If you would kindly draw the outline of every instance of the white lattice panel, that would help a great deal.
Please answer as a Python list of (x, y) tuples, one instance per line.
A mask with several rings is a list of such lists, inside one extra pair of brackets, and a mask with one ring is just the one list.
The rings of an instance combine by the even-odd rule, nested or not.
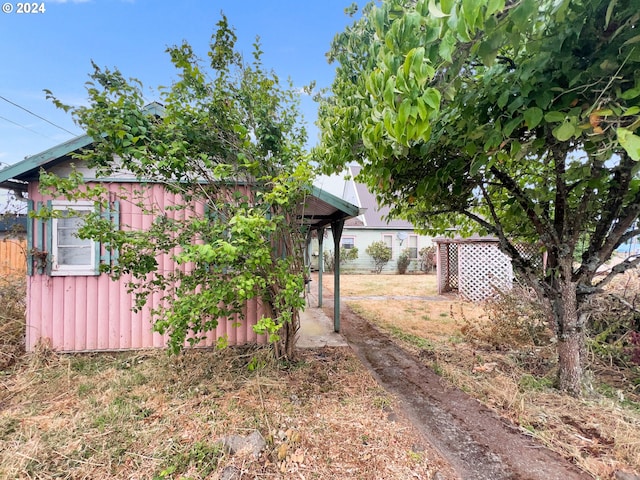
[(512, 287), (513, 273), (510, 259), (500, 251), (495, 243), (471, 243), (459, 245), (458, 268), (458, 292), (469, 300), (477, 302), (488, 298), (495, 294), (496, 290), (507, 290)]
[(458, 288), (458, 246), (455, 244), (445, 244), (437, 244), (437, 273), (438, 293), (440, 294), (457, 290)]

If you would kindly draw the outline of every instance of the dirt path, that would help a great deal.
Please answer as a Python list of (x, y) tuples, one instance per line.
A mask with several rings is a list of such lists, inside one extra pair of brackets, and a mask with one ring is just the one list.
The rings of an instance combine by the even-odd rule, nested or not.
[[(396, 345), (382, 332), (354, 313), (344, 305), (341, 311), (342, 333), (361, 360), (374, 374), (383, 387), (399, 397), (407, 415), (426, 438), (450, 464), (459, 478), (466, 480), (584, 480), (592, 478), (553, 452), (545, 448), (520, 432), (516, 427), (461, 391), (445, 385), (441, 378), (412, 355)], [(327, 308), (325, 312), (332, 317), (332, 312)]]

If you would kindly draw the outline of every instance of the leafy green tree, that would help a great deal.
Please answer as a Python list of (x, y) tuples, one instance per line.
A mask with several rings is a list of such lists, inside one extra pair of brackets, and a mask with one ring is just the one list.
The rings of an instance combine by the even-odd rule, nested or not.
[[(299, 310), (303, 305), (303, 238), (297, 215), (303, 197), (310, 192), (310, 168), (303, 157), (306, 133), (299, 123), (298, 98), (292, 87), (282, 87), (277, 76), (262, 69), (260, 47), (256, 42), (252, 64), (246, 64), (235, 50), (236, 34), (223, 16), (211, 40), (208, 67), (200, 61), (187, 43), (167, 49), (179, 77), (171, 86), (159, 88), (164, 111), (162, 116), (145, 108), (142, 87), (136, 80), (128, 80), (117, 70), (102, 69), (95, 65), (88, 87), (89, 106), (70, 109), (54, 98), (57, 105), (71, 111), (76, 121), (96, 142), (78, 156), (104, 178), (125, 171), (143, 182), (131, 195), (119, 194), (119, 200), (133, 202), (154, 219), (148, 229), (124, 225), (118, 229), (98, 215), (89, 217), (81, 235), (108, 243), (119, 252), (118, 263), (110, 273), (115, 277), (132, 274), (131, 289), (136, 293), (139, 308), (154, 294), (163, 299), (156, 311), (155, 330), (169, 334), (171, 350), (180, 351), (186, 342), (196, 343), (220, 322), (242, 314), (247, 300), (258, 297), (266, 310), (255, 331), (268, 334), (279, 356), (292, 357)], [(86, 184), (77, 172), (66, 179), (42, 173), (41, 186), (56, 195), (105, 202), (107, 193), (100, 184)], [(150, 200), (145, 181), (158, 183), (175, 196), (175, 204), (165, 208)], [(166, 269), (157, 262), (161, 255), (170, 255), (179, 267)]]
[(374, 271), (376, 274), (380, 274), (385, 265), (391, 260), (392, 256), (392, 250), (383, 241), (379, 241), (371, 244), (367, 247), (365, 251), (372, 259), (374, 263)]
[[(434, 234), (455, 226), (462, 235), (477, 232), (495, 235), (519, 273), (537, 293), (558, 336), (559, 388), (577, 396), (581, 393), (587, 312), (581, 308), (587, 296), (601, 290), (615, 275), (639, 264), (640, 258), (629, 258), (603, 277), (595, 277), (596, 271), (622, 243), (640, 233), (633, 225), (640, 210), (640, 181), (637, 176), (640, 157), (640, 43), (638, 6), (630, 0), (385, 0), (378, 6), (367, 4), (360, 18), (335, 38), (328, 58), (338, 63), (332, 94), (321, 101), (319, 123), (322, 129), (322, 144), (316, 153), (328, 172), (355, 160), (363, 166), (360, 179), (369, 185), (383, 203), (395, 205), (393, 213)], [(538, 271), (516, 248), (518, 241), (540, 244), (548, 259), (545, 272)], [(574, 265), (573, 254), (582, 238), (589, 240), (578, 265)]]

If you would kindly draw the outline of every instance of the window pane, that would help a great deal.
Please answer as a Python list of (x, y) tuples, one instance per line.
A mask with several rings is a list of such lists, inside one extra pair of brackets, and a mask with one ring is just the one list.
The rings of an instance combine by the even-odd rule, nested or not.
[(346, 249), (350, 249), (354, 247), (355, 246), (355, 242), (354, 238), (343, 238), (341, 242), (342, 247)]
[(65, 211), (65, 215), (75, 215), (68, 217), (63, 217), (58, 219), (58, 223), (59, 227), (64, 228), (79, 229), (82, 225), (83, 221), (82, 217), (83, 213), (81, 212), (73, 212)]
[(392, 248), (392, 236), (390, 235), (384, 235), (383, 238), (383, 240), (388, 247), (391, 248)]
[(58, 246), (74, 246), (76, 245), (81, 246), (85, 245), (90, 245), (91, 241), (90, 239), (81, 239), (77, 237), (77, 229), (73, 228), (66, 228), (58, 227)]
[(57, 263), (60, 265), (91, 265), (91, 245), (66, 247), (60, 246), (58, 248), (58, 254)]
[(84, 268), (93, 269), (94, 246), (95, 244), (91, 239), (82, 239), (77, 236), (78, 230), (84, 225), (84, 217), (90, 212), (86, 209), (81, 207), (77, 210), (73, 208), (69, 208), (59, 209), (61, 216), (55, 219), (54, 224), (55, 226), (53, 252), (57, 266), (56, 272), (64, 272), (66, 266), (76, 272), (78, 268)]

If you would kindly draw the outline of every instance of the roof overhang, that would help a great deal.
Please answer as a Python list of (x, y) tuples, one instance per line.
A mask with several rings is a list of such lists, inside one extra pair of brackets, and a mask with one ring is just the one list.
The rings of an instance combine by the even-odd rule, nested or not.
[(54, 166), (54, 165), (63, 161), (72, 153), (88, 146), (94, 141), (89, 135), (81, 135), (49, 149), (29, 157), (0, 171), (0, 188), (10, 189), (19, 192), (25, 192), (29, 181), (37, 178), (41, 168)]
[(312, 230), (319, 229), (336, 222), (343, 221), (349, 218), (356, 217), (359, 213), (358, 207), (338, 197), (313, 185), (311, 194), (306, 200), (299, 215), (302, 225), (307, 226)]
[[(39, 177), (39, 173), (42, 168), (49, 168), (70, 158), (71, 154), (89, 146), (93, 143), (93, 138), (87, 135), (82, 135), (25, 159), (0, 171), (0, 188), (12, 190), (18, 193), (27, 191), (29, 181), (36, 181)], [(311, 193), (306, 199), (299, 214), (302, 225), (314, 229), (318, 229), (335, 222), (358, 216), (361, 212), (358, 207), (338, 197), (313, 185)]]

